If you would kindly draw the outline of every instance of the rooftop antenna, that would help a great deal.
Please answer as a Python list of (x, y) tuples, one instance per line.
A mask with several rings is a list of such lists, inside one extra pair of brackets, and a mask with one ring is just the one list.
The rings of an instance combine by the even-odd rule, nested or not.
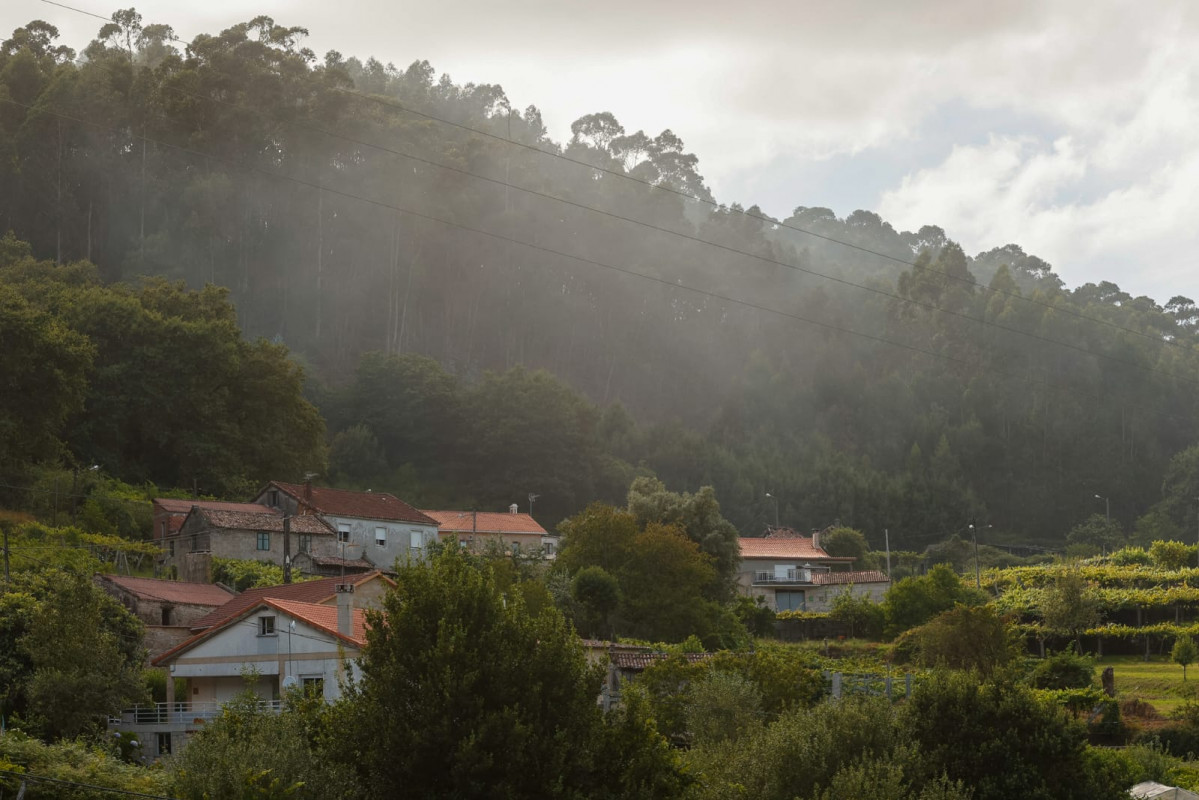
[(529, 504), (529, 514), (531, 518), (533, 515), (533, 510), (535, 502), (541, 495), (529, 492), (528, 496)]

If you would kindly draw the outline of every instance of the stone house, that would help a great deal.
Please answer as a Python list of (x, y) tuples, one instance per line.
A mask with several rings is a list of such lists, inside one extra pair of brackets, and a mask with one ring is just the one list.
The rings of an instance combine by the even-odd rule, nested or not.
[(316, 516), (323, 520), (336, 534), (337, 552), (322, 555), (334, 555), (350, 561), (362, 560), (376, 567), (390, 570), (398, 560), (422, 559), (426, 548), (438, 539), (438, 522), (391, 494), (379, 492), (365, 492), (272, 481), (259, 492), (254, 501), (295, 517)]
[(480, 549), (492, 543), (506, 550), (511, 549), (526, 553), (542, 552), (548, 560), (556, 556), (558, 537), (549, 533), (527, 513), (519, 513), (517, 504), (512, 504), (507, 513), (493, 512), (443, 510), (424, 510), (420, 512), (437, 521), (439, 539), (443, 542), (456, 542), (462, 546)]
[(193, 583), (115, 575), (97, 575), (94, 579), (97, 585), (120, 602), (145, 624), (144, 643), (151, 659), (192, 636), (191, 625), (235, 597), (236, 593), (226, 587), (209, 583)]
[[(284, 549), (289, 549), (292, 556), (309, 553), (325, 556), (336, 555), (337, 545), (334, 530), (317, 516), (298, 516), (287, 520), (279, 510), (267, 508), (261, 511), (228, 511), (196, 506), (188, 513), (176, 534), (167, 537), (162, 566), (175, 572), (180, 579), (200, 582), (210, 580), (212, 557), (268, 562), (282, 567), (285, 559)], [(290, 546), (285, 545), (285, 534), (290, 534)]]
[(740, 590), (747, 596), (761, 598), (768, 607), (776, 611), (800, 610), (813, 611), (828, 611), (839, 593), (846, 591), (880, 601), (890, 585), (890, 580), (880, 571), (833, 571), (834, 567), (852, 566), (853, 558), (831, 556), (820, 547), (820, 532), (805, 537), (790, 529), (773, 528), (763, 537), (739, 537), (741, 564), (737, 579)]

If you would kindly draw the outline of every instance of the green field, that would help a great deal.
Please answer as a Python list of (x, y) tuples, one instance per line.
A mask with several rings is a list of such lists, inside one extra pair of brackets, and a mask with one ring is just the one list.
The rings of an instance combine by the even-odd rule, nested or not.
[(1184, 684), (1182, 669), (1166, 657), (1154, 656), (1147, 662), (1140, 656), (1105, 656), (1096, 660), (1097, 678), (1107, 666), (1113, 666), (1117, 696), (1120, 700), (1138, 698), (1151, 704), (1164, 718), (1188, 699), (1199, 699), (1199, 664), (1188, 666), (1187, 679)]

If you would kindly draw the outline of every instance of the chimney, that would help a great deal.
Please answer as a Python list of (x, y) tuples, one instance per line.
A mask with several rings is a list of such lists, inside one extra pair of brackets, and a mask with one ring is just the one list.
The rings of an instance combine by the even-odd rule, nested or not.
[(337, 609), (337, 622), (338, 632), (344, 636), (353, 638), (353, 601), (354, 583), (341, 583), (336, 585)]
[(311, 478), (307, 477), (306, 476), (304, 484), (304, 499), (306, 503), (311, 503), (312, 495)]
[(510, 513), (514, 515), (518, 513), (518, 504), (514, 503), (509, 506)]
[(820, 539), (821, 531), (815, 529), (812, 533), (812, 544), (815, 549), (820, 549)]

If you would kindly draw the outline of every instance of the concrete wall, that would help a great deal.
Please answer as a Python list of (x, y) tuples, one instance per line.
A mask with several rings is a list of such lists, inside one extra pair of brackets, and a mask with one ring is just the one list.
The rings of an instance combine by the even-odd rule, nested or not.
[[(163, 563), (166, 568), (174, 566), (181, 580), (209, 582), (209, 561), (195, 558), (207, 552), (216, 557), (259, 561), (282, 565), (284, 558), (284, 533), (276, 531), (267, 532), (269, 539), (269, 550), (258, 550), (258, 530), (214, 529), (206, 527), (200, 516), (190, 516), (177, 536), (168, 538), (168, 543), (174, 541), (175, 555), (168, 554)], [(335, 556), (341, 554), (334, 533), (311, 534), (309, 540), (311, 553), (320, 556)], [(299, 552), (301, 534), (293, 531), (291, 535), (291, 549), (293, 556)]]
[[(403, 522), (372, 520), (324, 515), (323, 519), (336, 530), (340, 530), (343, 525), (348, 527), (350, 542), (344, 547), (346, 559), (363, 558), (380, 568), (392, 569), (398, 558), (402, 563), (410, 559), (418, 560), (424, 557), (425, 547), (437, 540), (437, 526)], [(382, 546), (376, 544), (376, 528), (383, 528), (386, 545)], [(419, 548), (410, 548), (412, 534), (416, 534), (421, 544)], [(336, 551), (330, 555), (340, 555), (340, 546), (336, 545)]]

